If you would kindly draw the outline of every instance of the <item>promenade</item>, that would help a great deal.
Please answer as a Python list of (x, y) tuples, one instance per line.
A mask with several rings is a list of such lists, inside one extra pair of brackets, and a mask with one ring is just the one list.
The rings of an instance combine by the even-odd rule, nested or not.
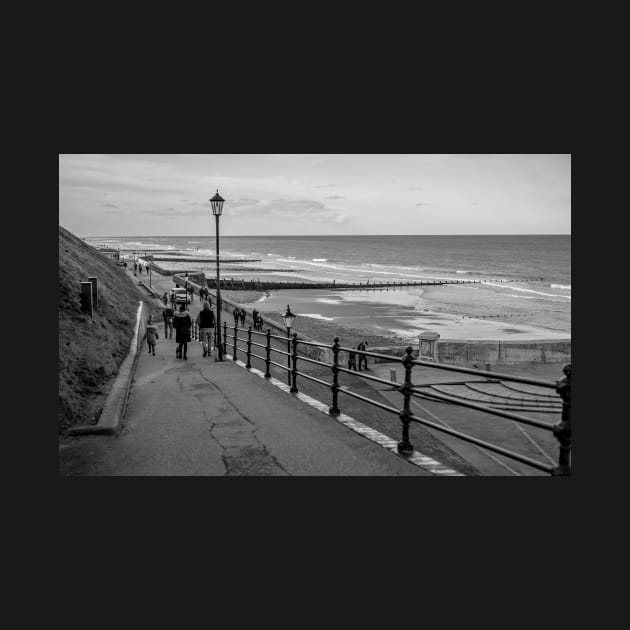
[[(175, 340), (165, 340), (161, 325), (155, 357), (147, 353), (146, 343), (142, 343), (121, 432), (117, 437), (85, 436), (64, 439), (60, 448), (60, 475), (134, 476), (290, 476), (294, 475), (429, 476), (434, 472), (411, 463), (302, 401), (231, 361), (215, 362), (215, 357), (203, 358), (201, 345), (194, 341), (188, 345), (188, 361), (175, 359)], [(190, 312), (194, 318), (200, 306), (196, 296)]]
[[(188, 361), (175, 359), (175, 340), (163, 339), (164, 325), (158, 320), (160, 338), (154, 356), (148, 355), (146, 343), (142, 343), (121, 432), (117, 437), (93, 436), (67, 437), (60, 441), (60, 475), (187, 475), (238, 476), (340, 475), (421, 476), (461, 474), (470, 475), (539, 475), (543, 473), (440, 432), (414, 424), (411, 439), (417, 450), (412, 463), (397, 455), (395, 445), (400, 436), (400, 419), (347, 396), (340, 401), (342, 416), (336, 419), (326, 414), (330, 400), (329, 388), (299, 378), (299, 394), (289, 394), (284, 371), (272, 366), (272, 380), (261, 378), (265, 363), (252, 357), (252, 371), (244, 370), (244, 363), (232, 361), (231, 335), (225, 362), (217, 363), (214, 355), (204, 359), (199, 341), (188, 343)], [(456, 406), (413, 399), (413, 411), (441, 425), (477, 435), (532, 457), (554, 463), (558, 445), (551, 434)], [(400, 408), (401, 396), (389, 387), (364, 381), (353, 374), (340, 374), (340, 383), (367, 397)], [(553, 380), (561, 372), (558, 365), (506, 367), (502, 370)], [(415, 368), (416, 383), (461, 382), (461, 374), (439, 373), (430, 368)], [(404, 379), (400, 364), (370, 364), (372, 374), (388, 380), (393, 369), (398, 383)], [(172, 279), (154, 274), (152, 286), (159, 294), (173, 286)], [(330, 380), (330, 369), (306, 364), (300, 368), (324, 380)], [(199, 297), (195, 295), (189, 309), (194, 320), (201, 307)], [(145, 274), (135, 277), (130, 273), (132, 280), (148, 282)], [(553, 415), (537, 414), (542, 419), (555, 422)]]

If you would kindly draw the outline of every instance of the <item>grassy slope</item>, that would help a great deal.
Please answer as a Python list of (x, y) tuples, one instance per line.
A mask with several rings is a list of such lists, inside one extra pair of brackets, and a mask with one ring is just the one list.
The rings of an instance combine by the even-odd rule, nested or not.
[[(58, 343), (59, 393), (58, 419), (60, 432), (72, 425), (96, 422), (108, 391), (121, 363), (128, 354), (139, 301), (146, 298), (121, 269), (112, 261), (98, 254), (96, 250), (60, 226), (59, 231), (59, 299), (58, 303), (59, 335)], [(87, 281), (88, 276), (96, 276), (98, 280), (98, 310), (94, 314), (94, 322), (80, 310), (80, 281)]]

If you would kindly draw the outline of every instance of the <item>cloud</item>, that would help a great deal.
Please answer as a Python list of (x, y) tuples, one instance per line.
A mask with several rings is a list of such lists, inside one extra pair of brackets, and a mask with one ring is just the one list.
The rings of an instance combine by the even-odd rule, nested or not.
[(480, 202), (475, 201), (471, 203), (475, 206), (480, 205)]
[(429, 206), (433, 204), (426, 202), (419, 202), (421, 203), (417, 203), (416, 206)]
[(345, 197), (341, 196), (328, 196), (324, 198), (327, 199), (334, 199), (332, 200), (339, 199), (345, 199)]
[(110, 208), (118, 208), (118, 206), (114, 204), (106, 203), (108, 204), (101, 204), (101, 207)]
[(231, 208), (250, 207), (258, 204), (260, 202), (256, 199), (250, 199), (244, 198), (237, 201), (231, 202), (226, 202)]
[(324, 184), (326, 185), (321, 185), (311, 186), (314, 188), (327, 188), (338, 187), (338, 184)]
[(422, 191), (425, 190), (421, 187), (411, 187), (407, 189), (411, 191)]
[(281, 198), (265, 202), (258, 202), (254, 205), (239, 205), (231, 204), (229, 208), (234, 210), (234, 214), (243, 217), (251, 216), (287, 219), (301, 219), (323, 223), (330, 222), (337, 224), (345, 224), (351, 219), (341, 210), (330, 208), (318, 201), (306, 199), (296, 200), (289, 200)]

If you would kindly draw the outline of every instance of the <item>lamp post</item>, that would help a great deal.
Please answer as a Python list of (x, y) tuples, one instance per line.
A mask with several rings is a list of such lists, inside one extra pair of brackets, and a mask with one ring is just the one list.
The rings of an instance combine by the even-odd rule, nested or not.
[(221, 217), (223, 205), (225, 200), (220, 196), (217, 189), (217, 194), (209, 200), (211, 204), (212, 212), (215, 217), (216, 223), (216, 307), (217, 311), (216, 324), (216, 335), (217, 351), (215, 354), (215, 362), (223, 361), (223, 347), (221, 339), (221, 312), (220, 279), (219, 246), (219, 217)]
[(288, 384), (291, 385), (291, 349), (290, 332), (296, 317), (290, 310), (290, 306), (287, 304), (287, 309), (284, 315), (282, 316), (287, 329), (288, 345), (288, 353), (287, 362), (289, 370), (288, 373)]
[(184, 276), (185, 278), (185, 304), (186, 312), (188, 309), (188, 272), (185, 272)]

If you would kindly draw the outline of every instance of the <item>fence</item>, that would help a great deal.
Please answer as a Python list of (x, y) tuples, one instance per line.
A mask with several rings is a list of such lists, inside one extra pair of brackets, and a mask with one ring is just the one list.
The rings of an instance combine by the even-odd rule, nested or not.
[[(336, 416), (340, 415), (339, 396), (340, 392), (398, 416), (402, 424), (398, 451), (404, 455), (410, 455), (414, 450), (410, 438), (410, 424), (417, 423), (458, 438), (555, 476), (556, 475), (571, 475), (571, 364), (563, 367), (564, 377), (556, 382), (484, 371), (463, 367), (436, 363), (413, 358), (413, 349), (408, 347), (403, 358), (339, 346), (339, 337), (330, 345), (299, 339), (296, 332), (291, 337), (274, 335), (269, 328), (266, 332), (254, 331), (250, 325), (247, 329), (223, 323), (223, 336), (222, 340), (224, 356), (232, 348), (232, 359), (236, 361), (240, 351), (248, 369), (252, 367), (251, 360), (257, 358), (265, 362), (265, 378), (271, 378), (271, 365), (286, 371), (291, 393), (298, 393), (298, 377), (327, 386), (331, 391), (332, 397), (329, 415)], [(414, 366), (423, 366), (541, 387), (554, 390), (561, 399), (561, 421), (555, 425), (519, 414), (437, 392), (429, 393), (411, 381)], [(532, 426), (551, 432), (559, 442), (559, 456), (557, 467), (547, 464), (446, 426), (442, 426), (413, 414), (410, 407), (412, 396), (462, 406), (505, 419)], [(404, 383), (400, 384), (371, 375), (341, 367), (339, 357), (341, 352), (352, 352), (361, 357), (370, 357), (377, 360), (402, 364), (405, 372)], [(402, 410), (385, 404), (339, 386), (339, 373), (347, 373), (373, 382), (389, 385), (402, 395)], [(299, 361), (331, 369), (332, 383), (298, 370)], [(272, 359), (272, 355), (286, 356), (287, 366)], [(288, 345), (286, 351), (272, 346), (272, 340)], [(321, 361), (313, 356), (332, 356), (332, 361)], [(247, 338), (241, 337), (239, 333), (247, 334)]]

